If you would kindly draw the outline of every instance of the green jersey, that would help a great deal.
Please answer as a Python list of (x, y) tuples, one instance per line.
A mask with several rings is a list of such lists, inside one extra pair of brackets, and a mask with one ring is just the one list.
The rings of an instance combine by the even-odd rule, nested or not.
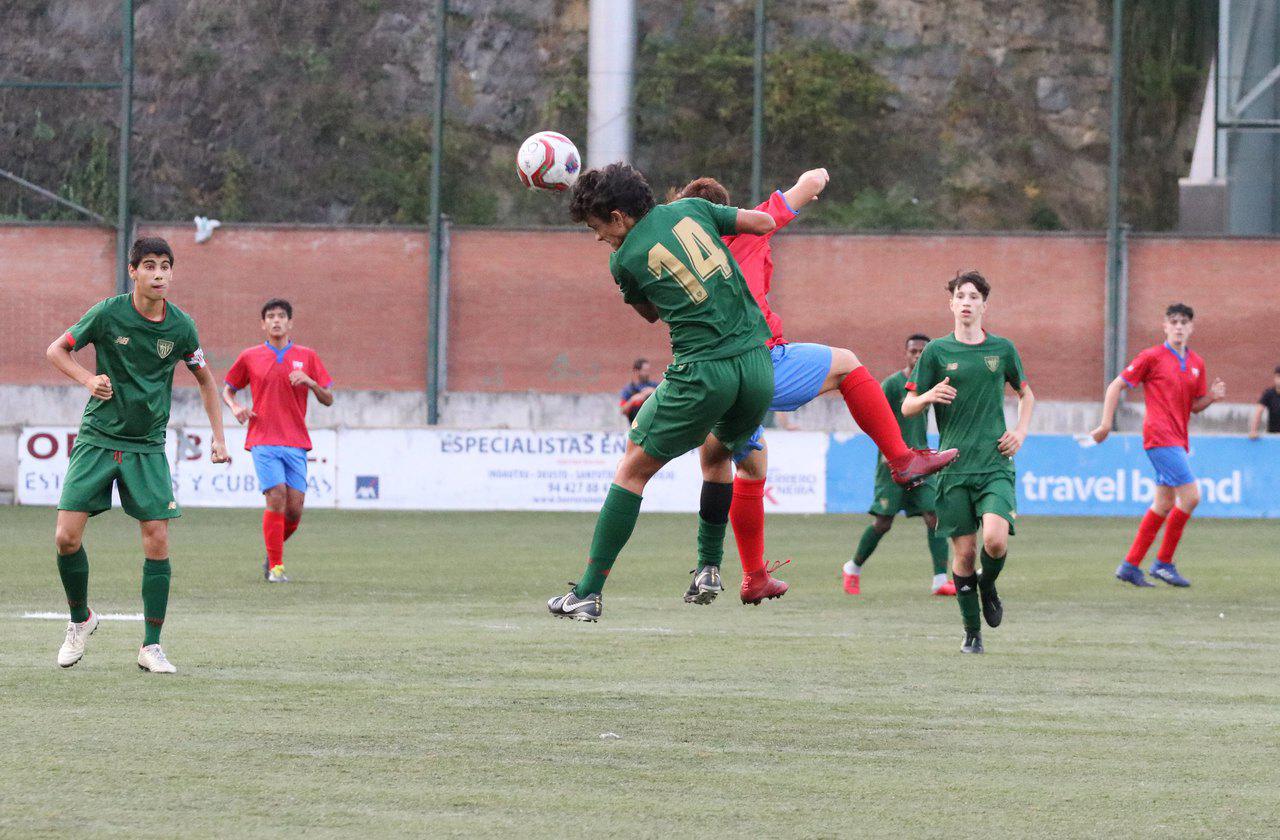
[(1005, 383), (1020, 390), (1026, 382), (1019, 354), (1011, 341), (989, 333), (979, 345), (962, 344), (952, 334), (933, 340), (927, 345), (906, 385), (909, 390), (921, 395), (948, 377), (957, 394), (951, 405), (934, 404), (941, 440), (940, 449), (959, 448), (960, 456), (948, 469), (948, 474), (973, 474), (1014, 471), (1013, 460), (999, 453), (997, 442), (1006, 430), (1003, 407)]
[(906, 384), (908, 380), (908, 375), (900, 370), (880, 382), (882, 389), (891, 407), (905, 442), (911, 448), (927, 448), (928, 409), (921, 413), (910, 417), (904, 417), (900, 408), (907, 394)]
[(720, 237), (736, 233), (736, 208), (717, 205), (696, 197), (656, 206), (636, 224), (610, 260), (610, 270), (627, 304), (652, 303), (670, 330), (674, 364), (733, 357), (764, 344), (771, 333), (746, 284), (739, 267)]
[(108, 401), (91, 397), (84, 412), (77, 441), (121, 452), (150, 453), (164, 451), (165, 431), (170, 416), (173, 370), (180, 360), (195, 370), (205, 365), (194, 320), (167, 301), (164, 316), (158, 323), (148, 320), (134, 307), (130, 293), (102, 300), (90, 309), (67, 333), (75, 351), (92, 342), (96, 352), (96, 372), (110, 377), (113, 393)]

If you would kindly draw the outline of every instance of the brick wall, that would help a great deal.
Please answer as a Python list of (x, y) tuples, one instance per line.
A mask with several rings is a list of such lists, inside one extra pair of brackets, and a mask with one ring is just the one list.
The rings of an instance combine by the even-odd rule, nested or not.
[[(1102, 386), (1104, 240), (1098, 236), (808, 234), (789, 231), (775, 239), (776, 285), (772, 298), (792, 339), (850, 347), (881, 377), (900, 365), (902, 339), (915, 330), (938, 336), (951, 328), (943, 284), (959, 269), (979, 268), (994, 284), (987, 320), (991, 330), (1015, 340), (1038, 396), (1051, 400), (1099, 400)], [(269, 296), (283, 296), (295, 303), (297, 340), (319, 349), (341, 389), (422, 390), (426, 378), (427, 240), (424, 230), (228, 225), (203, 246), (193, 244), (191, 226), (146, 226), (144, 232), (168, 237), (178, 253), (173, 299), (196, 317), (208, 356), (220, 376), (240, 349), (262, 340), (257, 309)], [(585, 232), (478, 230), (454, 230), (451, 242), (447, 387), (453, 391), (600, 392), (621, 387), (634, 356), (649, 356), (659, 369), (670, 359), (665, 327), (647, 324), (623, 304), (607, 270), (608, 249)], [(1160, 340), (1159, 323), (1165, 304), (1181, 298), (1198, 309), (1195, 347), (1232, 389), (1232, 398), (1248, 400), (1267, 383), (1280, 355), (1272, 326), (1280, 310), (1280, 240), (1137, 237), (1130, 241), (1130, 352)], [(42, 358), (44, 347), (94, 302), (112, 293), (113, 233), (89, 226), (0, 226), (0, 383), (29, 384), (60, 382)]]

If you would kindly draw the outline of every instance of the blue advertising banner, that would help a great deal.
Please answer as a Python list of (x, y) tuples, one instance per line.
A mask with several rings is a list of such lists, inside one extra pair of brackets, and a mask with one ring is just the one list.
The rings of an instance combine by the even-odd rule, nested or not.
[[(1029, 438), (1016, 458), (1019, 513), (1029, 515), (1139, 516), (1150, 504), (1155, 490), (1154, 472), (1143, 450), (1141, 435), (1117, 434), (1100, 445), (1068, 435), (1036, 435)], [(1196, 516), (1255, 518), (1280, 518), (1280, 439), (1218, 436), (1193, 436), (1189, 461), (1201, 490), (1201, 501)], [(871, 504), (876, 452), (866, 435), (834, 435), (828, 451), (827, 510), (834, 513), (865, 513)]]

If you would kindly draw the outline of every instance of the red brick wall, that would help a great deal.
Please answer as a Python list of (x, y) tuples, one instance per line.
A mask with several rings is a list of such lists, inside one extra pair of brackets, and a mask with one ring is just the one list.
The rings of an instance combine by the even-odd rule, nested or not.
[[(994, 284), (987, 320), (991, 329), (1016, 341), (1037, 395), (1050, 399), (1099, 399), (1102, 383), (1104, 240), (1096, 236), (940, 235), (847, 235), (787, 233), (776, 238), (774, 300), (791, 338), (852, 348), (878, 377), (899, 365), (902, 339), (915, 330), (938, 336), (951, 328), (943, 285), (958, 269), (979, 268)], [(143, 232), (168, 236), (178, 254), (172, 299), (196, 317), (214, 371), (221, 376), (239, 350), (262, 339), (257, 310), (268, 297), (282, 295), (295, 303), (297, 340), (319, 349), (340, 388), (421, 390), (426, 378), (427, 256), (425, 231), (228, 225), (203, 246), (193, 244), (191, 226), (148, 226)], [(620, 388), (635, 356), (649, 356), (659, 369), (670, 359), (665, 327), (647, 324), (623, 305), (607, 270), (608, 249), (583, 231), (456, 230), (452, 235), (448, 335), (449, 390), (591, 392)], [(1168, 302), (1181, 298), (1198, 309), (1195, 346), (1238, 399), (1252, 399), (1280, 358), (1272, 327), (1280, 308), (1280, 240), (1141, 238), (1130, 240), (1130, 351), (1158, 342), (1161, 313)], [(61, 381), (43, 359), (43, 348), (95, 301), (112, 293), (113, 233), (88, 226), (0, 226), (0, 383), (52, 383)]]

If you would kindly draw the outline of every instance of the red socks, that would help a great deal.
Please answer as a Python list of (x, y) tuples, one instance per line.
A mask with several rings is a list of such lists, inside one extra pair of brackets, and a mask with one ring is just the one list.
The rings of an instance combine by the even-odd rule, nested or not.
[(300, 520), (290, 520), (286, 518), (284, 527), (283, 538), (284, 542), (288, 540), (298, 528), (300, 524)]
[(1174, 507), (1168, 516), (1165, 532), (1161, 547), (1157, 553), (1157, 558), (1160, 562), (1171, 563), (1186, 524), (1190, 518), (1190, 514), (1185, 512), (1179, 508)]
[(739, 477), (735, 478), (729, 515), (738, 549), (744, 577), (761, 573), (765, 570), (764, 555), (764, 499), (765, 480), (750, 480)]
[(286, 525), (284, 513), (267, 510), (263, 515), (263, 535), (269, 567), (274, 567), (282, 564), (283, 547)]
[(892, 461), (909, 453), (892, 410), (878, 382), (871, 376), (866, 367), (861, 365), (845, 377), (839, 387), (851, 415), (857, 425), (871, 437), (887, 461)]
[(1140, 566), (1147, 552), (1165, 521), (1165, 517), (1161, 516), (1149, 508), (1144, 515), (1133, 543), (1125, 559), (1131, 565)]

